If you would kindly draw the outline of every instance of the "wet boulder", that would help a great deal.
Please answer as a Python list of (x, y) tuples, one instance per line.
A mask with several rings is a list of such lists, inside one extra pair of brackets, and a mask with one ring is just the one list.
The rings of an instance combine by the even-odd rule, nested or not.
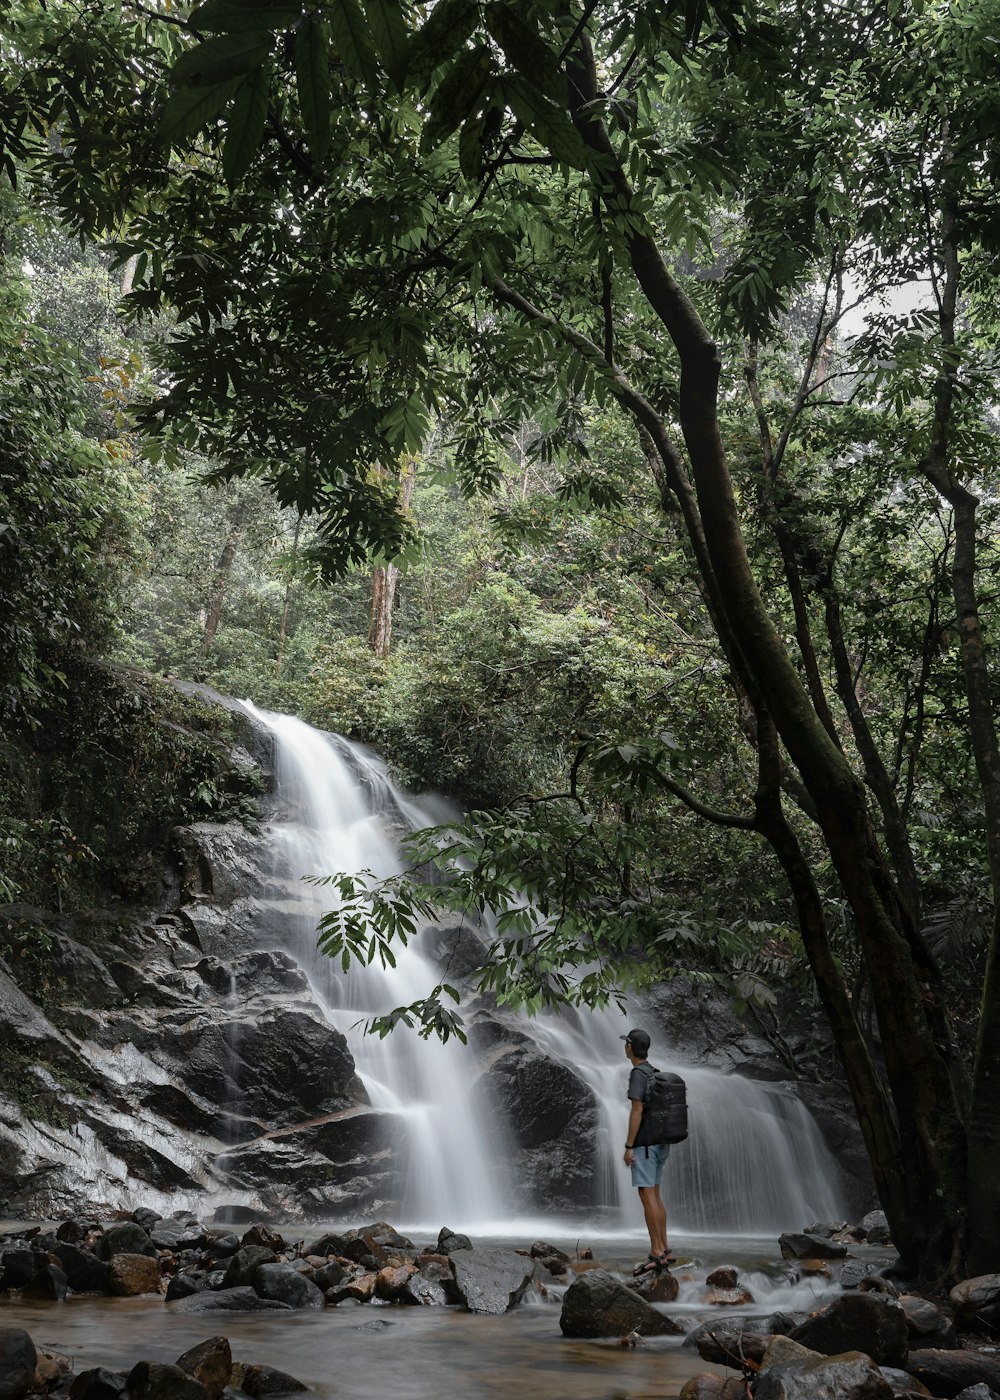
[(455, 1294), (470, 1312), (486, 1314), (501, 1314), (510, 1310), (520, 1299), (535, 1273), (535, 1262), (511, 1251), (470, 1249), (456, 1251), (449, 1256)]
[(250, 1227), (242, 1237), (241, 1243), (242, 1247), (259, 1247), (271, 1250), (278, 1253), (287, 1249), (287, 1244), (283, 1237), (276, 1231), (263, 1224), (258, 1223)]
[(960, 1328), (986, 1331), (993, 1335), (1000, 1327), (1000, 1274), (988, 1274), (964, 1280), (950, 1290), (949, 1298), (955, 1310), (955, 1322)]
[(624, 1284), (618, 1276), (606, 1270), (596, 1269), (581, 1275), (570, 1286), (564, 1295), (560, 1319), (560, 1328), (565, 1336), (593, 1338), (602, 1337), (622, 1337), (634, 1332), (642, 1336), (682, 1335), (683, 1331), (673, 1320), (658, 1311), (635, 1291)]
[(754, 1389), (755, 1400), (893, 1400), (892, 1388), (869, 1357), (858, 1351), (823, 1356), (784, 1337), (772, 1338), (762, 1358)]
[(275, 1368), (264, 1365), (247, 1365), (237, 1364), (233, 1371), (233, 1384), (238, 1386), (241, 1391), (257, 1400), (261, 1397), (280, 1396), (306, 1391), (308, 1387), (296, 1378)]
[(263, 1265), (277, 1263), (277, 1256), (272, 1250), (261, 1246), (242, 1247), (229, 1259), (223, 1274), (221, 1288), (230, 1289), (252, 1286), (256, 1270)]
[(889, 1384), (893, 1394), (894, 1400), (923, 1400), (931, 1395), (929, 1390), (918, 1380), (899, 1368), (880, 1366), (879, 1370), (882, 1376)]
[(126, 1381), (125, 1375), (102, 1368), (92, 1368), (78, 1374), (71, 1385), (69, 1392), (69, 1400), (117, 1400), (124, 1393)]
[(210, 1400), (219, 1400), (230, 1380), (233, 1368), (231, 1349), (228, 1339), (224, 1336), (215, 1336), (194, 1346), (178, 1357), (176, 1365), (200, 1384)]
[(159, 1249), (175, 1251), (187, 1248), (200, 1248), (206, 1241), (206, 1228), (194, 1219), (158, 1219), (149, 1229), (150, 1240)]
[(109, 1291), (113, 1296), (124, 1297), (155, 1293), (159, 1290), (160, 1273), (158, 1260), (144, 1255), (123, 1253), (114, 1255), (109, 1262)]
[(476, 1084), (475, 1093), (490, 1106), (490, 1116), (498, 1114), (508, 1122), (519, 1153), (519, 1170), (526, 1190), (534, 1199), (545, 1199), (551, 1207), (589, 1205), (593, 1197), (598, 1119), (597, 1103), (593, 1090), (567, 1066), (543, 1055), (532, 1043), (511, 1045), (494, 1058)]
[(376, 1296), (384, 1301), (393, 1302), (400, 1301), (408, 1283), (416, 1275), (418, 1271), (415, 1265), (407, 1263), (399, 1266), (388, 1265), (379, 1271), (376, 1280)]
[(177, 1365), (140, 1361), (126, 1377), (125, 1394), (129, 1400), (207, 1400), (207, 1392), (201, 1384)]
[(315, 1285), (324, 1292), (342, 1282), (346, 1273), (345, 1267), (335, 1260), (331, 1260), (313, 1272), (312, 1280)]
[(950, 1400), (966, 1388), (982, 1384), (1000, 1393), (1000, 1360), (997, 1356), (968, 1350), (950, 1349), (917, 1349), (910, 1352), (904, 1369), (925, 1384), (933, 1395)]
[(0, 1400), (20, 1400), (33, 1389), (37, 1360), (36, 1348), (28, 1332), (18, 1328), (0, 1328)]
[(231, 1257), (239, 1250), (241, 1243), (239, 1237), (234, 1234), (229, 1233), (213, 1236), (206, 1241), (205, 1252), (214, 1260), (219, 1260)]
[(58, 1265), (46, 1264), (41, 1267), (24, 1287), (23, 1294), (25, 1299), (60, 1301), (66, 1298), (69, 1288), (67, 1277)]
[(720, 1266), (706, 1276), (706, 1284), (712, 1287), (728, 1289), (735, 1289), (738, 1284), (738, 1272), (733, 1266)]
[(649, 1303), (670, 1303), (676, 1300), (679, 1292), (679, 1283), (672, 1273), (665, 1270), (648, 1273), (634, 1280), (630, 1287)]
[(746, 1392), (745, 1382), (739, 1377), (721, 1377), (713, 1373), (703, 1373), (686, 1381), (679, 1393), (679, 1400), (745, 1400)]
[(848, 1251), (846, 1245), (820, 1236), (802, 1232), (786, 1232), (779, 1237), (779, 1247), (783, 1258), (800, 1259), (837, 1259), (846, 1257)]
[(133, 1254), (155, 1256), (157, 1251), (146, 1230), (135, 1221), (125, 1221), (110, 1227), (96, 1243), (94, 1252), (99, 1259), (109, 1261), (117, 1254)]
[(274, 1127), (286, 1127), (365, 1103), (367, 1095), (357, 1073), (346, 1039), (317, 1012), (312, 1014), (298, 1008), (280, 1007), (224, 1025), (208, 1015), (179, 1031), (177, 1074), (190, 1089), (211, 1103), (222, 1106), (238, 1101), (245, 1117)]
[(884, 1211), (878, 1209), (867, 1213), (859, 1223), (858, 1229), (869, 1244), (875, 1245), (888, 1243), (890, 1239), (890, 1234), (887, 1217)]
[(440, 1230), (435, 1251), (440, 1255), (449, 1256), (456, 1251), (473, 1249), (473, 1245), (471, 1240), (467, 1235), (456, 1232), (447, 1227), (444, 1227)]
[(207, 1289), (172, 1303), (171, 1311), (177, 1313), (248, 1312), (275, 1311), (292, 1311), (290, 1305), (282, 1301), (262, 1298), (250, 1287), (238, 1287), (219, 1290)]
[(66, 1276), (71, 1290), (75, 1293), (85, 1293), (106, 1294), (109, 1290), (110, 1268), (108, 1263), (98, 1258), (92, 1251), (85, 1249), (74, 1243), (58, 1242), (54, 1251)]
[(32, 1250), (25, 1248), (4, 1249), (0, 1255), (0, 1290), (23, 1288), (33, 1278), (39, 1264)]
[(906, 1315), (895, 1301), (873, 1294), (845, 1293), (806, 1318), (791, 1334), (793, 1340), (810, 1349), (828, 1356), (850, 1351), (862, 1351), (877, 1364), (902, 1367), (906, 1361), (909, 1343)]
[(425, 1306), (443, 1306), (449, 1301), (445, 1288), (442, 1282), (426, 1275), (422, 1270), (414, 1273), (405, 1283), (399, 1296), (399, 1302)]
[(958, 1347), (953, 1323), (935, 1304), (921, 1297), (910, 1295), (903, 1295), (897, 1300), (905, 1315), (911, 1347), (940, 1348), (948, 1349)]
[(170, 1302), (189, 1297), (206, 1290), (209, 1286), (206, 1277), (179, 1272), (170, 1279), (167, 1285), (165, 1296), (165, 1301)]
[(264, 1263), (255, 1270), (253, 1277), (253, 1287), (259, 1297), (278, 1301), (292, 1308), (321, 1308), (325, 1305), (323, 1292), (303, 1274), (286, 1264), (276, 1263)]
[(701, 1324), (686, 1335), (683, 1344), (684, 1348), (695, 1349), (703, 1360), (732, 1368), (740, 1368), (745, 1360), (759, 1363), (772, 1339), (771, 1335), (732, 1321), (725, 1321), (720, 1323), (708, 1322)]

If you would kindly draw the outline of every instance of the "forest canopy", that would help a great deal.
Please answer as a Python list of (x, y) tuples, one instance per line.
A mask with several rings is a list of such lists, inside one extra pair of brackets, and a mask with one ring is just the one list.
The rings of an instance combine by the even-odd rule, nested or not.
[[(466, 822), (416, 839), (415, 858), (441, 864), (444, 883), (347, 886), (322, 935), (335, 954), (372, 956), (442, 901), (497, 910), (499, 934), (481, 986), (530, 1006), (599, 998), (683, 968), (727, 977), (766, 1010), (770, 980), (805, 967), (837, 1042), (893, 1235), (910, 1267), (939, 1276), (1000, 1266), (1000, 923), (1000, 768), (995, 715), (998, 207), (996, 3), (895, 3), (873, 11), (784, 2), (476, 3), (472, 0), (244, 0), (87, 6), (17, 0), (5, 9), (0, 99), (5, 317), (0, 559), (5, 595), (3, 713), (28, 725), (57, 697), (67, 645), (249, 691), (380, 744), (409, 780), (441, 785), (473, 806)], [(443, 1034), (461, 1029), (444, 988), (404, 1014)], [(103, 279), (105, 310), (86, 333), (73, 317), (98, 298), (69, 288)]]

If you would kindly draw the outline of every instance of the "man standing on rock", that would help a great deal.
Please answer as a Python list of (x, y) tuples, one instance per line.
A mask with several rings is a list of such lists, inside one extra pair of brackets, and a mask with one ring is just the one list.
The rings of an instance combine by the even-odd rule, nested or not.
[(630, 1111), (624, 1157), (624, 1164), (631, 1168), (632, 1185), (637, 1187), (650, 1240), (650, 1251), (647, 1259), (637, 1266), (634, 1272), (636, 1277), (668, 1268), (674, 1257), (668, 1247), (666, 1235), (666, 1210), (660, 1194), (660, 1185), (664, 1166), (670, 1151), (670, 1144), (658, 1144), (650, 1140), (648, 1126), (644, 1124), (645, 1106), (655, 1071), (647, 1062), (650, 1040), (649, 1034), (641, 1028), (635, 1028), (622, 1038), (625, 1042), (625, 1053), (632, 1066), (628, 1087)]

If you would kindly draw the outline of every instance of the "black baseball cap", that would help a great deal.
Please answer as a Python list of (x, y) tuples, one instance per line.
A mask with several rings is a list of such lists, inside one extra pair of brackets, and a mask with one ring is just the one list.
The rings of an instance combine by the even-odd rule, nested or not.
[(632, 1045), (632, 1049), (639, 1058), (644, 1058), (647, 1054), (650, 1047), (651, 1039), (647, 1031), (640, 1028), (634, 1028), (626, 1035), (619, 1037)]

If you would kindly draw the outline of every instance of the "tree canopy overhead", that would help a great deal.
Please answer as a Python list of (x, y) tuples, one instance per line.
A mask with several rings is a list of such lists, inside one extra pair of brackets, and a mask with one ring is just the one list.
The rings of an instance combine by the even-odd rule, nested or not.
[[(924, 940), (912, 826), (915, 773), (862, 702), (853, 623), (866, 611), (853, 583), (861, 550), (886, 551), (906, 512), (948, 522), (931, 573), (954, 626), (993, 889), (1000, 887), (1000, 776), (991, 675), (981, 620), (980, 520), (997, 452), (993, 414), (998, 253), (996, 3), (892, 3), (868, 14), (823, 3), (492, 3), (384, 0), (210, 0), (194, 8), (129, 3), (84, 8), (22, 0), (9, 9), (0, 127), (7, 176), (30, 184), (72, 228), (113, 238), (135, 316), (171, 312), (160, 383), (137, 414), (157, 453), (202, 452), (223, 476), (257, 474), (318, 526), (317, 560), (331, 573), (363, 558), (404, 556), (413, 536), (391, 467), (423, 446), (433, 421), (448, 434), (450, 468), (470, 495), (495, 486), (511, 435), (531, 421), (531, 451), (560, 468), (560, 498), (615, 510), (640, 488), (659, 504), (664, 542), (676, 532), (727, 668), (734, 712), (757, 772), (725, 809), (692, 792), (690, 758), (651, 735), (642, 757), (649, 779), (716, 825), (762, 837), (784, 870), (821, 1002), (834, 1030), (894, 1236), (912, 1268), (942, 1274), (1000, 1264), (1000, 950), (989, 956), (972, 1081), (956, 1049), (940, 972)], [(801, 832), (816, 831), (843, 893), (877, 1013), (878, 1050), (861, 1027)], [(645, 489), (593, 449), (595, 411), (628, 426), (648, 475)], [(573, 776), (610, 753), (580, 732)], [(878, 309), (878, 297), (903, 288), (907, 310)], [(906, 724), (926, 726), (920, 682)], [(626, 885), (608, 907), (607, 931), (633, 892)], [(938, 631), (917, 662), (933, 670)], [(852, 305), (867, 315), (850, 339)]]

